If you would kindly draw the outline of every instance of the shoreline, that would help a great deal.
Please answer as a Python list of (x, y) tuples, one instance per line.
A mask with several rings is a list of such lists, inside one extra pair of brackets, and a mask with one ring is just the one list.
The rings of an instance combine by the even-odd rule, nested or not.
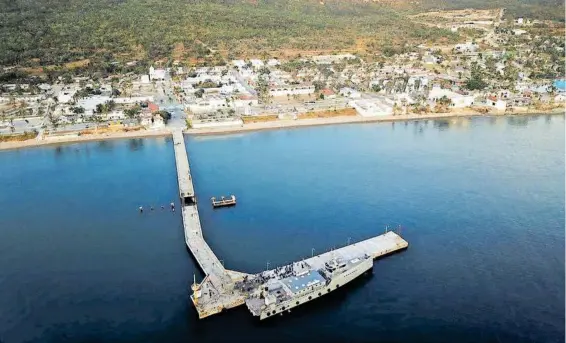
[(475, 112), (465, 113), (461, 112), (457, 113), (438, 113), (422, 115), (418, 114), (370, 117), (350, 116), (343, 116), (339, 117), (287, 120), (282, 120), (245, 124), (241, 126), (230, 126), (213, 128), (191, 129), (185, 129), (184, 133), (197, 136), (214, 135), (223, 135), (267, 130), (290, 129), (305, 127), (322, 126), (346, 124), (358, 124), (384, 122), (394, 122), (426, 120), (454, 119), (459, 118), (486, 117), (513, 117), (533, 115), (566, 115), (565, 110), (561, 108), (556, 110), (548, 111), (525, 112), (509, 113), (489, 113), (483, 114)]
[(171, 135), (170, 130), (146, 130), (142, 131), (122, 132), (116, 133), (94, 134), (82, 136), (62, 137), (59, 139), (49, 139), (39, 140), (35, 139), (23, 141), (0, 142), (0, 151), (5, 150), (12, 150), (28, 148), (58, 145), (64, 145), (78, 143), (101, 141), (105, 140), (128, 139), (154, 137), (161, 137)]
[[(421, 115), (414, 114), (404, 115), (371, 117), (349, 116), (288, 120), (280, 120), (246, 124), (239, 126), (232, 126), (212, 128), (192, 129), (184, 129), (184, 133), (197, 136), (212, 135), (223, 135), (268, 130), (291, 129), (306, 127), (322, 126), (346, 124), (358, 124), (384, 122), (393, 122), (448, 119), (480, 117), (509, 117), (535, 115), (565, 115), (564, 109), (560, 108), (549, 111), (526, 112), (508, 113), (489, 113), (483, 114), (475, 112), (443, 113), (437, 113)], [(0, 142), (0, 151), (46, 146), (120, 139), (126, 139), (171, 136), (171, 130), (167, 129), (148, 130), (129, 132), (109, 133), (94, 135), (60, 137), (60, 139), (48, 139), (40, 140), (34, 139), (23, 141)]]

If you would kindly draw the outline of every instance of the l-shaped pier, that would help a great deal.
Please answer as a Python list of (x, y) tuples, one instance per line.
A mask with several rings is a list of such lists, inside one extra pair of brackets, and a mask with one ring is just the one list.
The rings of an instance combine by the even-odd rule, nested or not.
[[(173, 131), (173, 140), (178, 179), (185, 238), (187, 246), (205, 275), (200, 284), (195, 281), (192, 287), (193, 292), (191, 299), (201, 319), (230, 308), (244, 304), (248, 293), (235, 286), (236, 282), (253, 275), (225, 269), (223, 265), (206, 242), (203, 236), (189, 164), (182, 131)], [(331, 253), (335, 253), (346, 258), (351, 258), (365, 254), (378, 258), (408, 247), (408, 242), (391, 230), (390, 232), (368, 239), (319, 255), (314, 256), (303, 261), (316, 268), (322, 268), (324, 262), (328, 260)]]

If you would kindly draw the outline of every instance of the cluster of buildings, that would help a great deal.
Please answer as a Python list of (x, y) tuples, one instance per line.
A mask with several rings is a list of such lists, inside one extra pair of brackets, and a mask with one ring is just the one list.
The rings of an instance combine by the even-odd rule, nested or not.
[(118, 75), (95, 81), (84, 78), (75, 78), (71, 83), (60, 80), (53, 84), (2, 84), (0, 90), (0, 109), (3, 116), (0, 121), (6, 123), (5, 116), (42, 116), (56, 117), (59, 124), (74, 124), (117, 121), (129, 125), (141, 125), (148, 128), (158, 128), (164, 126), (157, 99), (168, 96), (182, 105), (193, 127), (204, 127), (242, 124), (244, 117), (276, 113), (280, 118), (295, 118), (299, 113), (322, 111), (335, 111), (350, 107), (363, 117), (412, 113), (459, 111), (467, 110), (507, 112), (517, 109), (564, 103), (566, 97), (564, 79), (564, 38), (532, 29), (533, 21), (519, 17), (514, 22), (459, 22), (482, 32), (482, 36), (449, 46), (439, 47), (420, 45), (389, 57), (375, 56), (367, 61), (353, 54), (337, 54), (303, 57), (292, 60), (265, 59), (234, 60), (222, 66), (187, 68), (175, 64), (169, 68), (150, 67), (146, 75)]

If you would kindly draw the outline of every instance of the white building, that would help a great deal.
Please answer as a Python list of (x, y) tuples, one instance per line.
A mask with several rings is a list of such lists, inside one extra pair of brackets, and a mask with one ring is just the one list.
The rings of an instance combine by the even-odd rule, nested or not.
[(502, 112), (504, 112), (505, 111), (507, 106), (507, 102), (503, 100), (499, 99), (492, 98), (488, 98), (486, 101), (486, 106), (490, 107), (497, 111)]
[(149, 78), (154, 81), (161, 81), (165, 80), (166, 72), (166, 70), (164, 69), (155, 69), (153, 66), (149, 68)]
[(452, 91), (447, 89), (443, 89), (439, 87), (434, 87), (429, 93), (428, 99), (435, 102), (439, 100), (444, 97), (448, 98), (451, 102), (451, 106), (455, 108), (462, 108), (472, 106), (474, 102), (474, 97), (470, 95), (463, 95)]
[(185, 104), (185, 108), (193, 113), (197, 113), (212, 112), (218, 109), (224, 109), (233, 107), (233, 102), (224, 97), (214, 96), (210, 96), (202, 99), (197, 99), (189, 102)]
[(315, 91), (315, 87), (312, 85), (277, 85), (270, 87), (269, 92), (271, 96), (276, 96), (299, 95), (304, 95), (313, 94)]
[(233, 66), (236, 67), (240, 68), (240, 69), (245, 67), (246, 66), (246, 62), (245, 61), (240, 59), (241, 60), (233, 60), (232, 63)]
[(241, 96), (232, 100), (234, 107), (239, 108), (244, 108), (254, 106), (259, 104), (257, 103), (259, 103), (257, 98), (250, 95), (241, 95)]
[(85, 112), (83, 113), (86, 115), (93, 115), (95, 110), (96, 110), (97, 105), (102, 104), (112, 99), (108, 96), (98, 95), (94, 95), (86, 98), (83, 98), (78, 101), (77, 106), (80, 107), (84, 108)]
[(60, 103), (64, 104), (72, 102), (74, 94), (75, 95), (77, 91), (77, 89), (76, 88), (67, 86), (62, 89), (57, 96), (57, 101)]
[(143, 126), (150, 129), (156, 129), (163, 128), (165, 125), (163, 119), (161, 116), (162, 115), (149, 113), (145, 112), (147, 113), (142, 113), (140, 117), (141, 122), (140, 122), (142, 126)]
[(233, 85), (222, 85), (222, 87), (220, 89), (220, 94), (223, 95), (231, 95), (236, 89), (237, 88)]
[(384, 116), (393, 114), (393, 107), (380, 99), (360, 99), (358, 100), (354, 100), (350, 102), (350, 105), (355, 108), (358, 114), (364, 117)]

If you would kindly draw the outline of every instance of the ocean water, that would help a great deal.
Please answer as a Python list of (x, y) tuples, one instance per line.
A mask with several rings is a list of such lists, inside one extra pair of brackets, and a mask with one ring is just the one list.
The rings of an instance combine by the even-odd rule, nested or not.
[[(355, 282), (342, 290), (273, 320), (259, 322), (243, 307), (200, 321), (188, 299), (192, 277), (203, 278), (185, 246), (180, 213), (159, 208), (178, 198), (172, 139), (162, 138), (96, 142), (0, 152), (0, 342), (382, 342), (564, 342), (564, 170), (564, 116), (536, 116), (344, 125), (186, 138), (205, 237), (228, 268), (252, 272), (279, 265), (319, 252), (382, 233), (386, 225), (398, 229), (410, 245), (408, 250), (376, 261), (373, 276)], [(238, 197), (237, 207), (212, 210), (208, 198), (232, 193)], [(144, 205), (143, 215), (136, 209)]]

